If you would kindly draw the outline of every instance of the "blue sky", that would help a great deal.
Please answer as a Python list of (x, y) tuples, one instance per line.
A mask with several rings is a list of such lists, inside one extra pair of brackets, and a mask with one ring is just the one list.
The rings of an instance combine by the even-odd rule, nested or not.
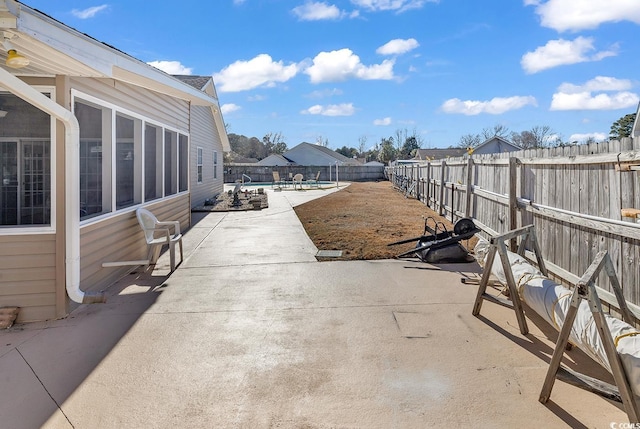
[(290, 148), (303, 141), (328, 141), (329, 148), (357, 147), (364, 140), (367, 148), (402, 129), (419, 136), (424, 148), (457, 145), (463, 135), (478, 134), (499, 124), (516, 133), (538, 126), (548, 126), (564, 141), (602, 140), (607, 138), (612, 123), (627, 113), (635, 113), (640, 99), (640, 0), (370, 0), (316, 1), (294, 0), (136, 1), (24, 0), (29, 5), (78, 30), (172, 74), (213, 75), (228, 132), (261, 138), (267, 133), (280, 133)]

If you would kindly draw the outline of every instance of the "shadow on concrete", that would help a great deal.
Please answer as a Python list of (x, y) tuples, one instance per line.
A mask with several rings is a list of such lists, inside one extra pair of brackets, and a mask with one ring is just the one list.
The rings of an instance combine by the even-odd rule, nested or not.
[[(533, 310), (523, 303), (523, 307), (529, 324), (533, 324), (551, 344), (542, 340), (535, 334), (530, 331), (526, 336), (515, 335), (499, 325), (479, 314), (477, 318), (496, 331), (520, 347), (526, 350), (549, 365), (559, 333)], [(564, 352), (562, 366), (577, 373), (614, 385), (613, 377), (608, 371), (577, 347), (574, 346)], [(587, 427), (550, 399), (545, 406), (559, 418), (573, 428), (583, 428)], [(623, 404), (609, 399), (603, 393), (602, 399), (612, 404), (624, 412)], [(513, 314), (514, 327), (519, 330), (514, 312)], [(496, 305), (486, 301), (483, 305)], [(540, 389), (544, 381), (540, 379)], [(582, 387), (586, 390), (591, 391), (588, 387)], [(577, 388), (581, 386), (574, 384)]]
[(54, 427), (74, 427), (63, 411), (62, 405), (90, 375), (134, 325), (147, 309), (153, 305), (165, 288), (170, 287), (167, 275), (153, 275), (153, 271), (140, 268), (117, 281), (106, 290), (107, 302), (103, 304), (82, 306), (64, 319), (16, 325), (2, 334), (2, 340), (7, 352), (0, 356), (0, 377), (5, 392), (12, 392), (0, 402), (0, 413), (3, 417), (0, 426), (10, 428), (36, 428), (48, 424)]

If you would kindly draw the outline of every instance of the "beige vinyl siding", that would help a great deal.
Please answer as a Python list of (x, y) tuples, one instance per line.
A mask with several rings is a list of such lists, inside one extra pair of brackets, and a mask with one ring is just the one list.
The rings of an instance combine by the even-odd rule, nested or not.
[(38, 234), (36, 235), (15, 235), (0, 236), (0, 306), (17, 306), (21, 307), (17, 322), (24, 322), (54, 318), (56, 314), (55, 301), (55, 234)]
[[(85, 226), (81, 227), (80, 249), (81, 255), (81, 289), (94, 291), (101, 290), (110, 285), (127, 272), (133, 267), (111, 268), (102, 268), (102, 262), (109, 262), (147, 259), (147, 248), (142, 231), (137, 221), (135, 211), (128, 211)], [(144, 206), (161, 221), (170, 220), (179, 220), (182, 232), (189, 228), (190, 220), (189, 197), (187, 193), (179, 196)]]
[[(191, 192), (191, 203), (192, 207), (198, 206), (203, 204), (205, 199), (213, 197), (223, 191), (223, 151), (219, 133), (216, 127), (211, 109), (210, 107), (196, 106), (192, 106), (191, 112), (192, 118), (190, 133), (190, 145), (191, 149), (190, 158), (191, 174), (190, 172)], [(202, 183), (197, 183), (197, 147), (203, 148), (203, 178)], [(214, 157), (213, 152), (218, 151), (217, 179), (214, 179), (213, 162)]]
[(70, 82), (72, 88), (141, 115), (170, 127), (182, 130), (189, 130), (189, 105), (187, 101), (178, 99), (142, 88), (109, 79), (81, 78), (71, 78)]
[[(126, 211), (81, 227), (80, 249), (81, 257), (81, 275), (80, 286), (82, 290), (89, 291), (101, 290), (113, 283), (125, 273), (131, 270), (131, 267), (113, 268), (103, 268), (101, 263), (111, 261), (122, 261), (146, 259), (147, 253), (146, 243), (136, 218), (135, 211)], [(110, 79), (80, 78), (70, 78), (70, 86), (74, 89), (161, 124), (185, 132), (189, 131), (189, 102)], [(190, 222), (189, 195), (184, 194), (165, 200), (161, 200), (146, 206), (161, 220), (179, 220), (183, 229), (188, 228)]]

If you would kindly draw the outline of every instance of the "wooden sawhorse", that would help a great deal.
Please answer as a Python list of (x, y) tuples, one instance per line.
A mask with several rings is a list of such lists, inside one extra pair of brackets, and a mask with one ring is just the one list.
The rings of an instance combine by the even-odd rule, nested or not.
[[(520, 238), (517, 252), (520, 257), (524, 255), (525, 247), (528, 238), (533, 247), (539, 270), (543, 275), (547, 276), (547, 271), (540, 250), (533, 225), (529, 225), (491, 238), (489, 242), (490, 246), (489, 251), (484, 266), (483, 274), (480, 281), (477, 296), (471, 313), (475, 316), (479, 316), (483, 300), (487, 300), (514, 309), (520, 330), (521, 334), (526, 335), (529, 331), (513, 274), (509, 262), (506, 243), (505, 241)], [(509, 292), (511, 303), (507, 301), (486, 293), (488, 283), (496, 253), (499, 254)]]
[(597, 254), (595, 259), (576, 285), (571, 296), (571, 303), (557, 341), (539, 399), (544, 404), (549, 400), (553, 386), (559, 370), (564, 352), (569, 340), (571, 329), (574, 323), (581, 301), (586, 298), (600, 337), (602, 341), (609, 364), (625, 410), (631, 422), (640, 422), (640, 416), (635, 398), (632, 391), (603, 312), (601, 302), (597, 294), (595, 283), (600, 271), (604, 268), (615, 294), (623, 320), (630, 324), (632, 319), (613, 265), (607, 251), (602, 251)]

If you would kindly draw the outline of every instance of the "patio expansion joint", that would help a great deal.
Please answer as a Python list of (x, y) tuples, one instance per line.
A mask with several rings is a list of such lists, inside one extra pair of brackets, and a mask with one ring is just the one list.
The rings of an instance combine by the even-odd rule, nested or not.
[(49, 391), (40, 378), (34, 369), (30, 364), (25, 357), (21, 352), (17, 346), (15, 349), (25, 363), (29, 368), (39, 383), (55, 405), (56, 407), (64, 417), (71, 427), (75, 429), (75, 425), (71, 422), (69, 418), (56, 400)]
[(326, 306), (290, 307), (267, 307), (239, 309), (203, 310), (199, 311), (146, 311), (144, 315), (166, 315), (189, 314), (207, 314), (244, 313), (262, 311), (272, 312), (273, 311), (288, 311), (311, 310), (325, 310), (344, 309), (373, 308), (424, 307), (450, 305), (458, 306), (470, 304), (467, 302), (448, 302), (446, 303), (403, 303), (381, 304), (344, 305)]

